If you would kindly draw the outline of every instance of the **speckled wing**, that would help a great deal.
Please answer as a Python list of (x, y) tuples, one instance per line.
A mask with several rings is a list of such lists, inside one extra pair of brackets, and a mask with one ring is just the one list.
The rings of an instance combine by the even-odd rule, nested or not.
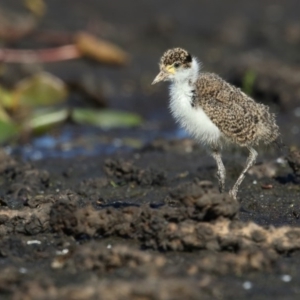
[(256, 102), (245, 94), (239, 89), (226, 82), (217, 75), (208, 73), (201, 74), (197, 83), (197, 93), (199, 96), (199, 103), (204, 111), (212, 121), (228, 139), (242, 146), (257, 144), (261, 139), (264, 143), (268, 143), (276, 139), (279, 134), (278, 131), (278, 127), (275, 122), (275, 118), (274, 114), (270, 114), (267, 106)]
[(212, 121), (228, 139), (241, 145), (245, 145), (250, 144), (255, 140), (256, 132), (256, 124), (257, 120), (250, 114), (245, 112), (244, 108), (234, 103), (230, 105), (225, 105), (214, 99), (210, 99), (203, 107), (204, 111)]

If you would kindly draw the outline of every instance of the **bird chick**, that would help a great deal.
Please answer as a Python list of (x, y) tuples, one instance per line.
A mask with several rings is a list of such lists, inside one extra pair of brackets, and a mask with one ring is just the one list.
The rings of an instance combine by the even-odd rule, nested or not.
[(247, 172), (255, 162), (257, 157), (257, 152), (253, 147), (261, 142), (268, 144), (276, 140), (279, 135), (279, 129), (276, 123), (274, 114), (269, 112), (269, 108), (263, 104), (255, 102), (252, 98), (248, 96), (239, 89), (228, 83), (221, 78), (217, 74), (200, 72), (200, 64), (196, 57), (193, 56), (185, 50), (180, 48), (175, 48), (166, 51), (161, 58), (159, 66), (161, 70), (154, 80), (152, 84), (162, 81), (171, 81), (169, 106), (172, 114), (181, 127), (182, 127), (199, 142), (208, 148), (217, 165), (217, 174), (220, 192), (224, 192), (225, 186), (226, 171), (221, 156), (221, 150), (226, 143), (230, 142), (249, 149), (249, 155), (245, 167), (232, 188), (229, 193), (236, 200), (238, 189), (244, 178)]

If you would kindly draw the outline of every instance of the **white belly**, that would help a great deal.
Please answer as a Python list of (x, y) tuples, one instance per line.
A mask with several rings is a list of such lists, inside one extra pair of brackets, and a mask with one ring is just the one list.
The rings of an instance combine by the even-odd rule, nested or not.
[(170, 95), (171, 96), (170, 107), (171, 112), (177, 122), (190, 134), (198, 141), (205, 145), (218, 144), (221, 136), (221, 133), (217, 126), (213, 123), (202, 109), (201, 107), (194, 108), (191, 104), (191, 87), (178, 87), (174, 86), (171, 86)]

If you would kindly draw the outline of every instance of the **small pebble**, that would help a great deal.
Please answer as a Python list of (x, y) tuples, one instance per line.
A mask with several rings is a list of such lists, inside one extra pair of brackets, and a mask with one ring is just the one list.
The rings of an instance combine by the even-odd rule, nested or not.
[(107, 246), (107, 249), (111, 249), (112, 247), (111, 243), (110, 245), (109, 243)]
[(27, 245), (37, 244), (41, 244), (41, 241), (37, 240), (29, 240), (28, 242), (27, 240)]
[(254, 179), (253, 184), (256, 185), (257, 183), (256, 179), (255, 181)]
[(25, 268), (21, 267), (19, 270), (20, 273), (24, 274), (28, 272), (29, 271)]
[(286, 160), (284, 158), (280, 157), (276, 159), (276, 162), (279, 164), (285, 164)]
[(68, 253), (69, 251), (69, 249), (65, 249), (61, 250), (58, 250), (56, 251), (56, 255), (64, 255)]
[(281, 278), (281, 280), (284, 282), (290, 282), (292, 278), (290, 275), (284, 274), (286, 275), (282, 275)]
[(243, 288), (246, 290), (248, 290), (252, 288), (252, 283), (249, 281), (245, 281), (243, 284)]

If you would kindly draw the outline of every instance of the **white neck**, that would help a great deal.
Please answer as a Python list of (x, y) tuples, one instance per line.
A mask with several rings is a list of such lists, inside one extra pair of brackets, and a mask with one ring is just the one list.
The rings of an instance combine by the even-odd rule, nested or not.
[(191, 83), (191, 84), (195, 83), (199, 75), (200, 68), (200, 64), (197, 60), (197, 59), (193, 57), (192, 59), (191, 66), (190, 68), (184, 69), (179, 70), (174, 76), (173, 78), (173, 82), (176, 84), (178, 84)]
[(193, 105), (194, 98), (195, 83), (199, 75), (200, 65), (198, 61), (193, 57), (191, 67), (187, 69), (182, 69), (177, 72), (172, 79), (172, 83), (170, 87), (170, 101), (169, 106), (172, 114), (177, 122), (191, 135), (196, 138), (197, 141), (207, 145), (214, 145), (218, 144), (221, 133), (217, 126), (213, 123), (203, 110), (200, 105), (198, 97), (196, 100), (198, 102), (196, 106)]

